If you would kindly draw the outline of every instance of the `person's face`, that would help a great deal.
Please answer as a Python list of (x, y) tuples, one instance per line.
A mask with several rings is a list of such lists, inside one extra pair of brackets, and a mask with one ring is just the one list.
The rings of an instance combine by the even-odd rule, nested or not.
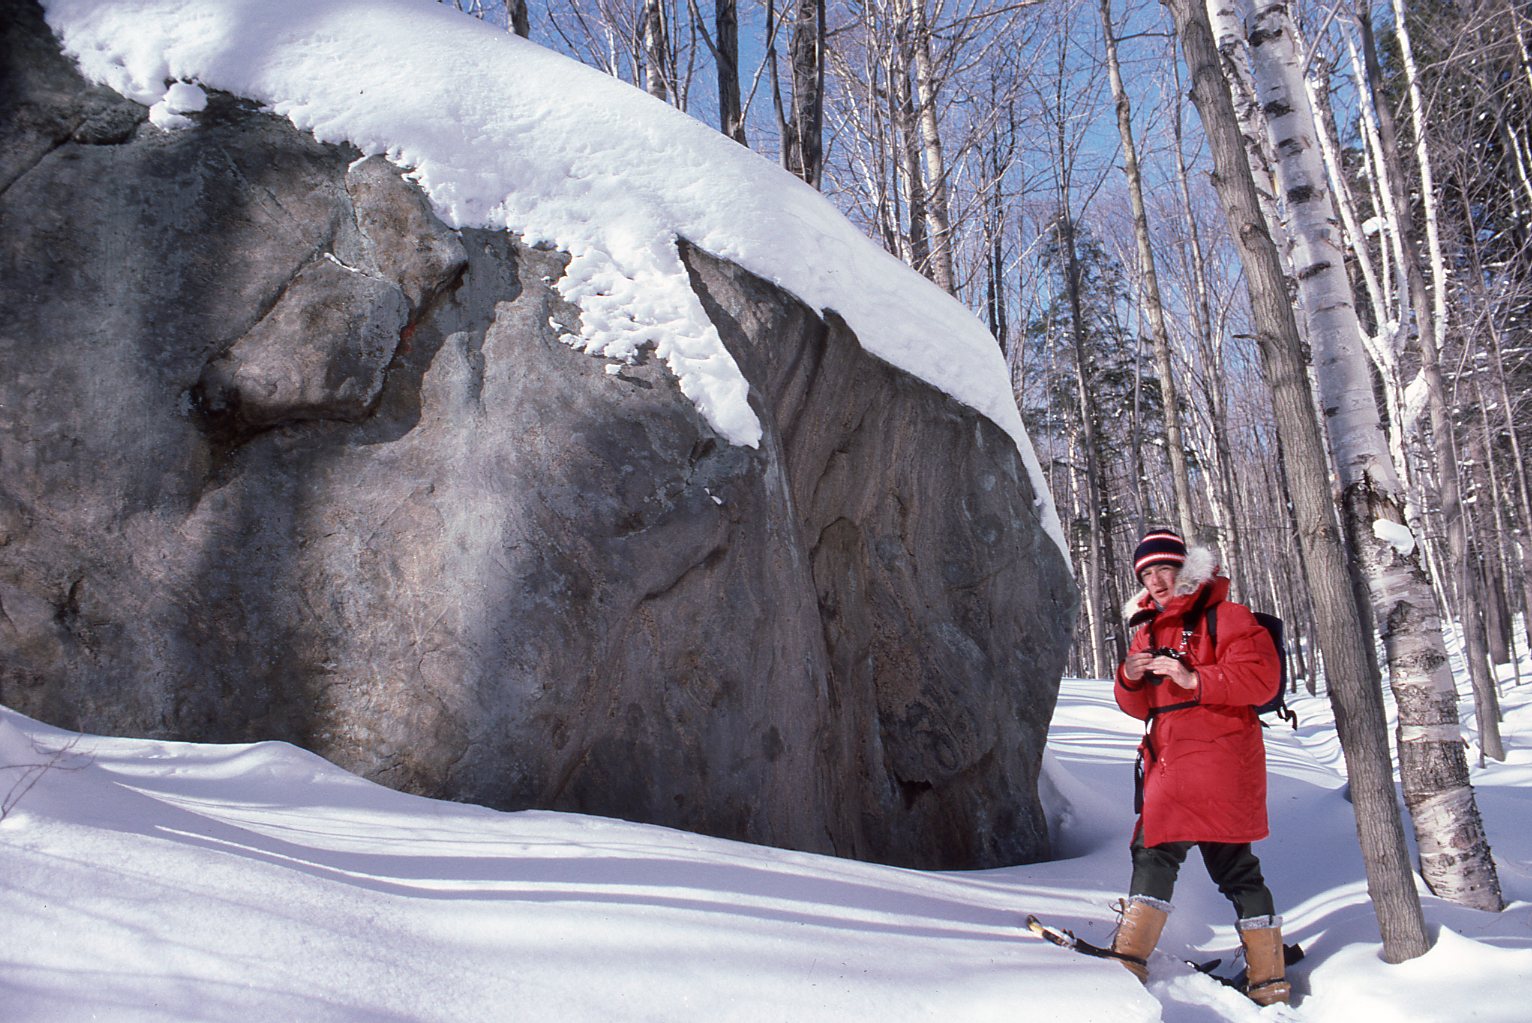
[(1155, 603), (1164, 606), (1173, 595), (1175, 583), (1179, 572), (1178, 566), (1167, 564), (1158, 564), (1145, 569), (1141, 577), (1150, 597)]

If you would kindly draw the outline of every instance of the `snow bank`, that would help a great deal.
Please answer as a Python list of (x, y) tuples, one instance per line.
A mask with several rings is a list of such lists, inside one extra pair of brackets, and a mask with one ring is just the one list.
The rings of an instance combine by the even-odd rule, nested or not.
[[(218, 746), (86, 736), (72, 769), (44, 773), (22, 802), (26, 811), (0, 823), (0, 908), (12, 952), (0, 969), (0, 1000), (8, 1023), (100, 1018), (119, 1023), (227, 1023), (283, 1018), (315, 1023), (416, 1023), (498, 1019), (604, 1021), (913, 1020), (1012, 1021), (1021, 1005), (1043, 1017), (1109, 1023), (1148, 1023), (1158, 1017), (1157, 1004), (1125, 972), (1105, 972), (1040, 942), (1020, 940), (1015, 924), (1024, 909), (1060, 912), (1068, 900), (1018, 890), (997, 874), (931, 874), (763, 848), (619, 821), (552, 813), (505, 814), (405, 795), (362, 781), (284, 743)], [(0, 707), (0, 735), (55, 748), (67, 738)]]
[(503, 813), (407, 795), (372, 785), (282, 742), (225, 746), (74, 736), (0, 708), (0, 777), (16, 777), (15, 766), (53, 761), (0, 825), (0, 915), (7, 923), (8, 953), (0, 968), (0, 999), (7, 1023), (99, 1018), (121, 1023), (229, 1023), (282, 1018), (317, 1023), (416, 1023), (511, 1018), (604, 1021), (1007, 1021), (1259, 1023), (1263, 1020), (1519, 1023), (1532, 999), (1532, 835), (1522, 826), (1532, 805), (1532, 685), (1504, 689), (1508, 762), (1475, 769), (1474, 781), (1510, 905), (1500, 915), (1422, 899), (1438, 943), (1427, 956), (1399, 965), (1383, 963), (1343, 780), (1335, 772), (1333, 719), (1323, 698), (1293, 697), (1303, 725), (1268, 733), (1273, 837), (1257, 846), (1292, 939), (1309, 953), (1291, 972), (1300, 1002), (1290, 1013), (1261, 1009), (1180, 961), (1223, 957), (1223, 974), (1236, 970), (1233, 914), (1194, 857), (1187, 863), (1147, 989), (1114, 963), (1076, 956), (1023, 934), (1023, 918), (1032, 912), (1100, 944), (1110, 939), (1113, 901), (1127, 880), (1135, 722), (1115, 709), (1107, 680), (1066, 680), (1049, 738), (1048, 799), (1059, 829), (1059, 860), (983, 872), (920, 872), (745, 845), (644, 825), (551, 812)]

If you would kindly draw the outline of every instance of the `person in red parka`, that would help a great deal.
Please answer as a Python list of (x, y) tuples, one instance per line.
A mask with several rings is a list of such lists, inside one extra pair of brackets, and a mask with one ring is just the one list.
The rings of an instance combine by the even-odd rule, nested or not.
[[(1247, 961), (1247, 994), (1261, 1005), (1289, 1001), (1279, 920), (1251, 843), (1267, 837), (1266, 770), (1261, 725), (1254, 708), (1274, 697), (1280, 684), (1280, 661), (1271, 636), (1247, 607), (1228, 600), (1229, 579), (1221, 575), (1210, 550), (1188, 546), (1171, 530), (1153, 530), (1144, 537), (1134, 554), (1134, 570), (1143, 588), (1125, 608), (1133, 634), (1127, 656), (1116, 672), (1115, 697), (1121, 710), (1147, 723), (1139, 753), (1140, 813), (1131, 844), (1133, 869), (1129, 893), (1112, 947), (1130, 971), (1147, 981), (1147, 961), (1164, 925), (1179, 868), (1195, 845), (1212, 879), (1234, 906)], [(1216, 615), (1216, 643), (1208, 636), (1207, 618)]]

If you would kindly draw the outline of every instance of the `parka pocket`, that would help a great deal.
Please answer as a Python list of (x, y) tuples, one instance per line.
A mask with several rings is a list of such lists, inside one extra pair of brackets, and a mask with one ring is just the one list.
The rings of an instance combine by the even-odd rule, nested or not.
[(1231, 797), (1230, 787), (1237, 784), (1244, 768), (1237, 745), (1220, 738), (1206, 740), (1182, 738), (1164, 754), (1161, 765), (1168, 788), (1177, 800), (1192, 806), (1223, 801)]

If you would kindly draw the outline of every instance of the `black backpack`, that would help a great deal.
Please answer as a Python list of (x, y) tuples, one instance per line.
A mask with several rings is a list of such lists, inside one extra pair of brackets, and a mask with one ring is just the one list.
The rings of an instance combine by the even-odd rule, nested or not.
[[(1297, 728), (1297, 715), (1286, 705), (1285, 698), (1288, 682), (1287, 653), (1284, 640), (1284, 624), (1279, 617), (1263, 612), (1251, 611), (1257, 622), (1270, 634), (1278, 656), (1279, 664), (1279, 685), (1275, 696), (1270, 700), (1254, 708), (1257, 714), (1261, 716), (1272, 714), (1285, 721), (1293, 728)], [(1202, 611), (1202, 617), (1206, 624), (1206, 635), (1216, 651), (1217, 621), (1216, 607), (1211, 612), (1207, 610)], [(1196, 623), (1194, 619), (1187, 627), (1188, 631), (1194, 629)]]

